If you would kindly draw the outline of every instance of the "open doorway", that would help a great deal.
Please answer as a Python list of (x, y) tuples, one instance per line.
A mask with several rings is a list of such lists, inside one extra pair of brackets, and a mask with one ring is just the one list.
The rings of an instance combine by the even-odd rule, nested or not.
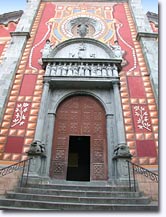
[(69, 148), (68, 159), (67, 176), (67, 180), (76, 181), (90, 181), (90, 136), (70, 136), (69, 139)]

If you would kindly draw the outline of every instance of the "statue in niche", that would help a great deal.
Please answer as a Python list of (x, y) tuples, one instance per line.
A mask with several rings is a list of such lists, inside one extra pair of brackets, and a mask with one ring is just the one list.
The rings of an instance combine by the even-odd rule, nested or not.
[(48, 76), (51, 74), (51, 70), (52, 68), (50, 63), (49, 63), (46, 68), (46, 70), (45, 75)]
[(121, 48), (117, 40), (115, 40), (114, 43), (114, 45), (109, 44), (111, 45), (110, 46), (113, 51), (115, 55), (115, 57), (120, 58), (122, 58), (123, 53)]
[(67, 76), (72, 76), (73, 74), (73, 70), (72, 63), (70, 63), (68, 67)]
[(48, 40), (47, 38), (46, 43), (42, 51), (42, 58), (47, 58), (51, 52), (52, 51), (52, 47), (51, 43), (49, 39)]
[(99, 63), (97, 66), (97, 76), (101, 76), (101, 67)]
[(67, 74), (67, 66), (65, 62), (64, 65), (62, 67), (62, 76), (66, 76)]
[(73, 66), (73, 76), (78, 76), (78, 67), (76, 62)]
[(80, 37), (85, 37), (87, 35), (88, 31), (88, 26), (89, 25), (82, 23), (78, 25), (78, 28), (77, 33), (78, 33)]
[(84, 70), (85, 68), (82, 62), (81, 65), (79, 67), (79, 74), (80, 76), (84, 76)]
[(53, 63), (53, 65), (51, 71), (51, 76), (56, 76), (57, 68), (56, 63)]
[(90, 68), (88, 64), (89, 63), (86, 63), (85, 68), (85, 76), (90, 76)]
[(112, 75), (113, 77), (112, 67), (109, 63), (108, 65), (107, 68), (107, 75), (111, 77)]
[(91, 76), (96, 76), (96, 71), (97, 67), (92, 63), (91, 68)]
[(60, 62), (57, 66), (57, 71), (56, 75), (59, 76), (61, 76), (62, 68), (62, 66)]
[(107, 72), (105, 64), (103, 64), (102, 67), (102, 75), (103, 77), (107, 77)]
[(116, 65), (114, 64), (112, 69), (113, 71), (113, 76), (117, 77), (118, 75), (118, 69)]

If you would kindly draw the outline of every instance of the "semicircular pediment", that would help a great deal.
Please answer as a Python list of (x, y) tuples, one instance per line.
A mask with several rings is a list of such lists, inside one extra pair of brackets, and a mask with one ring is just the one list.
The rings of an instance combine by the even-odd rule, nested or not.
[(111, 59), (115, 59), (115, 56), (112, 50), (106, 45), (96, 40), (87, 38), (74, 38), (76, 39), (71, 39), (61, 43), (61, 44), (58, 45), (51, 51), (49, 56), (47, 57), (50, 58), (79, 58), (84, 59), (82, 58), (89, 59)]

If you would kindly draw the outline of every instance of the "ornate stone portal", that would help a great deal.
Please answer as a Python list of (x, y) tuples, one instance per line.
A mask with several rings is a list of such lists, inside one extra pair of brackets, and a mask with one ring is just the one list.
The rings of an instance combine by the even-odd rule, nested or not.
[[(58, 118), (57, 113), (60, 103), (70, 96), (90, 96), (95, 98), (103, 107), (105, 111), (105, 124), (102, 126), (106, 133), (104, 140), (107, 141), (104, 148), (105, 152), (99, 153), (105, 156), (105, 159), (102, 164), (102, 169), (100, 168), (96, 176), (94, 172), (97, 165), (93, 161), (92, 153), (91, 156), (91, 163), (90, 167), (91, 171), (90, 181), (97, 180), (112, 180), (118, 178), (116, 170), (120, 167), (116, 166), (118, 159), (118, 155), (112, 160), (114, 153), (114, 148), (118, 145), (122, 144), (126, 145), (124, 130), (122, 111), (120, 100), (119, 85), (119, 74), (121, 67), (122, 58), (116, 55), (113, 50), (109, 47), (98, 41), (87, 38), (77, 38), (75, 39), (71, 39), (60, 44), (53, 49), (51, 51), (47, 56), (43, 55), (42, 63), (45, 69), (44, 84), (42, 99), (40, 108), (35, 137), (35, 139), (45, 145), (47, 156), (46, 158), (42, 158), (42, 166), (38, 173), (41, 175), (50, 176), (50, 170), (51, 168), (51, 174), (57, 173), (52, 170), (59, 171), (59, 163), (55, 163), (58, 156), (64, 155), (64, 162), (62, 162), (64, 170), (61, 175), (52, 176), (58, 179), (66, 179), (67, 161), (68, 157), (69, 141), (70, 136), (88, 136), (93, 139), (92, 133), (86, 134), (82, 133), (74, 134), (69, 129), (65, 132), (69, 132), (66, 136), (65, 150), (59, 145), (58, 140), (54, 140), (54, 146), (53, 143), (53, 138), (56, 133), (58, 139), (57, 132), (59, 128), (54, 133), (54, 126), (57, 122)], [(57, 146), (59, 151), (54, 155), (56, 159), (52, 159), (52, 151), (53, 149), (57, 150)], [(70, 118), (66, 123), (63, 127), (66, 129), (70, 124)], [(91, 138), (91, 147), (95, 147)], [(65, 117), (65, 110), (62, 115)], [(92, 121), (92, 127), (95, 122)], [(120, 161), (123, 165), (125, 162)], [(99, 174), (101, 170), (103, 174)], [(54, 162), (53, 167), (51, 162)]]

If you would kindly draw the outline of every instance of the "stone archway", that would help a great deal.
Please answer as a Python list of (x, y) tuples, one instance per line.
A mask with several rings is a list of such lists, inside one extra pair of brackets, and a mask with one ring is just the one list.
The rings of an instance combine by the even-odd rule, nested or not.
[[(75, 96), (69, 97), (60, 104), (57, 111), (54, 132), (54, 136), (52, 150), (52, 155), (50, 171), (50, 176), (53, 178), (66, 180), (67, 176), (69, 149), (69, 144), (71, 139), (80, 138), (82, 139), (86, 137), (85, 142), (89, 139), (90, 143), (90, 180), (107, 180), (107, 152), (106, 129), (106, 122), (105, 111), (100, 102), (91, 96), (85, 96), (81, 95), (79, 96)], [(89, 153), (84, 153), (85, 156)]]

